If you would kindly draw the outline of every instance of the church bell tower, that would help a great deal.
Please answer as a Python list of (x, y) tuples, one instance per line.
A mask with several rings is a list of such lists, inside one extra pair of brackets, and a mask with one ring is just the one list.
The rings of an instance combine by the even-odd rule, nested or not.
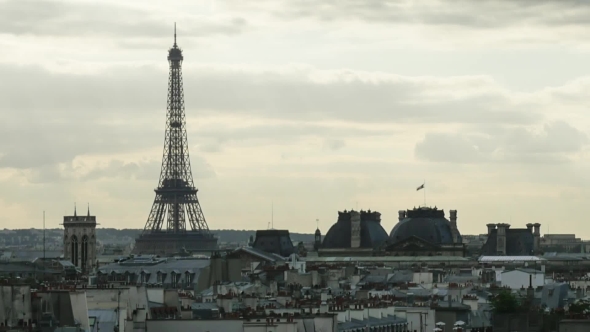
[(95, 268), (96, 260), (96, 237), (95, 233), (96, 229), (96, 216), (91, 216), (88, 206), (87, 216), (78, 216), (75, 208), (73, 216), (64, 216), (63, 224), (64, 228), (63, 244), (64, 252), (64, 259), (72, 262), (77, 267), (81, 269), (84, 274), (89, 273)]

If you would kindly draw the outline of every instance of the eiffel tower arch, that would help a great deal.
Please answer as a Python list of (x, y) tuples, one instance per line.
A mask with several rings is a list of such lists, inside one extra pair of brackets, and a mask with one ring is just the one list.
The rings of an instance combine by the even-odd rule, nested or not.
[(169, 255), (182, 252), (205, 252), (217, 249), (217, 238), (210, 232), (197, 196), (197, 190), (194, 185), (190, 163), (186, 125), (182, 73), (183, 54), (176, 42), (176, 26), (174, 36), (174, 44), (168, 53), (169, 71), (167, 115), (162, 166), (158, 186), (155, 190), (155, 199), (146, 224), (142, 233), (136, 240), (133, 252), (137, 254), (148, 254)]

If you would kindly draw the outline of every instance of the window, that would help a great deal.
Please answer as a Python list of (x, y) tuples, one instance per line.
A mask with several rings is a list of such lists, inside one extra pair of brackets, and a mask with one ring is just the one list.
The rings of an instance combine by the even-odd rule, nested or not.
[(186, 272), (185, 283), (186, 281), (186, 287), (188, 288), (192, 286), (193, 280), (194, 275), (188, 272)]
[(172, 272), (171, 277), (171, 286), (173, 287), (177, 287), (180, 274), (175, 274), (177, 273)]

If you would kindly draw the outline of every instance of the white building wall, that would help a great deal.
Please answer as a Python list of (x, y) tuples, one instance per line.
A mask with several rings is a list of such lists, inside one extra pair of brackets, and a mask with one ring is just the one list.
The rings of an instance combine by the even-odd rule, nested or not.
[(433, 282), (433, 276), (432, 272), (414, 272), (413, 275), (412, 282), (418, 284), (432, 284)]
[(532, 276), (532, 286), (535, 288), (539, 286), (543, 286), (545, 282), (545, 273), (536, 273), (530, 274), (530, 273), (518, 270), (513, 270), (502, 273), (501, 282), (501, 286), (506, 286), (512, 289), (519, 289), (523, 287), (528, 288), (530, 281), (528, 276)]
[(435, 327), (435, 311), (427, 307), (410, 307), (406, 309), (406, 317), (408, 324), (408, 329), (412, 331), (416, 330), (419, 331), (432, 331)]
[(86, 292), (70, 292), (70, 302), (71, 300), (73, 314), (75, 319), (80, 322), (82, 329), (89, 330), (88, 308), (87, 303)]
[(158, 303), (164, 303), (164, 290), (160, 288), (146, 288), (147, 290), (147, 295), (148, 301)]

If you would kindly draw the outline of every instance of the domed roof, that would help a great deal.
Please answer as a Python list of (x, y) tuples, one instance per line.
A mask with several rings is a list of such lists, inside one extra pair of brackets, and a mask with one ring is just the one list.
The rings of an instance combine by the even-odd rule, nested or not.
[[(391, 232), (389, 238), (391, 242), (395, 242), (402, 241), (410, 237), (415, 236), (431, 243), (436, 244), (453, 244), (453, 232), (450, 221), (445, 218), (444, 210), (438, 210), (437, 208), (422, 207), (400, 212), (400, 220), (394, 227)], [(458, 234), (458, 243), (462, 242), (460, 234)]]
[[(380, 213), (375, 211), (360, 211), (360, 248), (372, 248), (379, 245), (387, 240), (387, 233), (380, 224)], [(322, 244), (322, 248), (331, 249), (344, 249), (351, 248), (351, 213), (356, 211), (342, 212), (338, 212), (339, 216), (337, 221), (329, 230), (325, 236)]]

